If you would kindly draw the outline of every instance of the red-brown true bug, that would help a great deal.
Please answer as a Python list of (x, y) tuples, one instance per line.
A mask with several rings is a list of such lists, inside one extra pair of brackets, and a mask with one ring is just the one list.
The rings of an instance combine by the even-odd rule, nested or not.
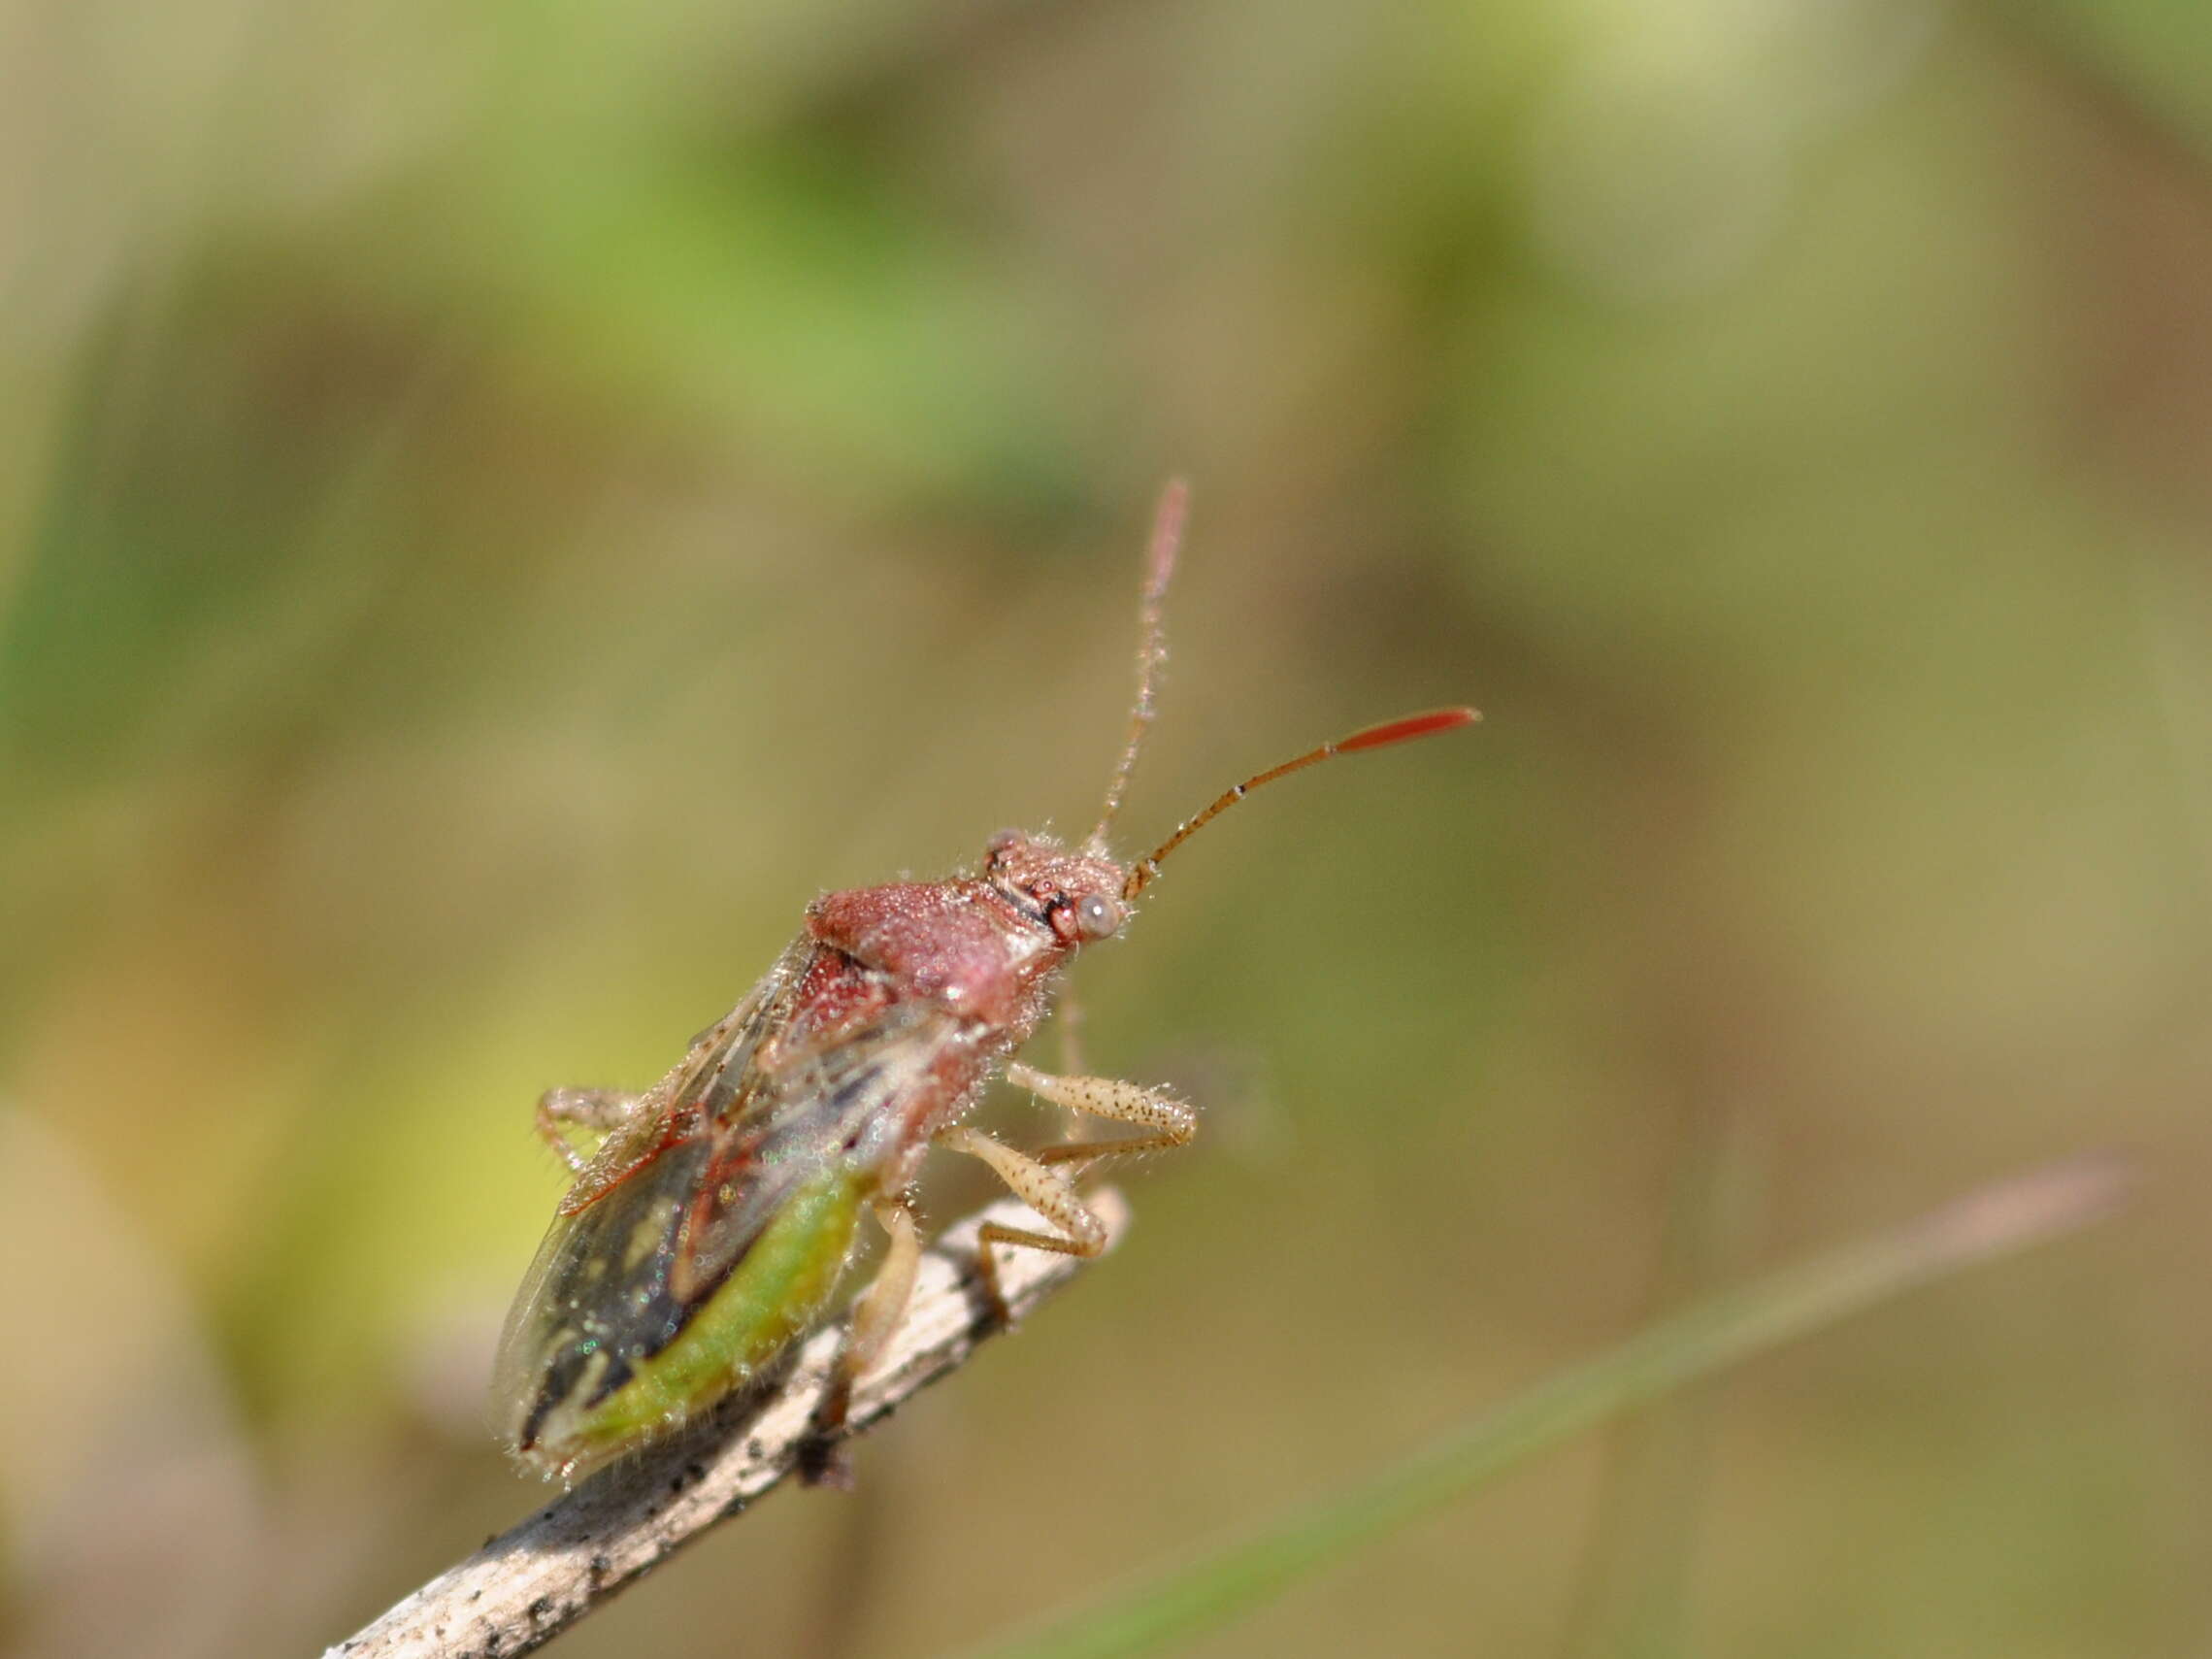
[[(1470, 708), (1439, 709), (1367, 728), (1262, 772), (1221, 794), (1143, 858), (1122, 865), (1106, 847), (1153, 711), (1162, 646), (1161, 608), (1181, 537), (1186, 493), (1176, 482), (1161, 498), (1142, 587), (1137, 700), (1098, 827), (1078, 847), (1013, 830), (993, 837), (974, 875), (830, 893), (809, 906), (801, 934), (734, 1011), (699, 1036), (673, 1071), (642, 1094), (557, 1088), (541, 1099), (536, 1124), (575, 1176), (506, 1324), (495, 1378), (495, 1405), (512, 1450), (541, 1471), (568, 1479), (665, 1432), (751, 1380), (821, 1318), (856, 1246), (861, 1211), (872, 1211), (890, 1238), (878, 1274), (855, 1301), (835, 1379), (816, 1422), (826, 1434), (841, 1426), (845, 1396), (893, 1332), (911, 1288), (921, 1241), (910, 1190), (932, 1145), (979, 1157), (1040, 1216), (1041, 1228), (983, 1227), (977, 1266), (996, 1303), (995, 1248), (1015, 1244), (1082, 1256), (1101, 1251), (1107, 1232), (1074, 1188), (1069, 1170), (1113, 1155), (1186, 1144), (1196, 1131), (1192, 1109), (1156, 1089), (1103, 1078), (1047, 1075), (1011, 1059), (1043, 1017), (1056, 978), (1081, 947), (1115, 935), (1166, 856), (1251, 790), (1325, 759), (1447, 731), (1478, 718)], [(1021, 1152), (960, 1123), (989, 1081), (1003, 1072), (1011, 1082), (1067, 1110), (1134, 1124), (1138, 1134)], [(589, 1157), (570, 1142), (570, 1127), (604, 1135)]]

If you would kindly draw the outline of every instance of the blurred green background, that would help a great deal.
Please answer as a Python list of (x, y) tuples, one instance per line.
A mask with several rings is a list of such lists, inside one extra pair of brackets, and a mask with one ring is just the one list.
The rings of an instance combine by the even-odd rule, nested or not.
[[(1087, 826), (1122, 731), (1143, 523), (1170, 470), (1196, 484), (1162, 714), (1123, 831), (1142, 842), (1245, 770), (1402, 708), (1475, 701), (1483, 729), (1290, 782), (1196, 844), (1081, 979), (1093, 1063), (1198, 1099), (1202, 1144), (1131, 1176), (1139, 1225), (1109, 1265), (860, 1448), (857, 1494), (781, 1494), (565, 1639), (564, 1653), (932, 1655), (976, 1641), (1378, 1464), (1712, 1281), (1911, 1213), (1967, 1183), (2085, 1145), (2133, 1147), (2159, 1178), (2125, 1225), (1891, 1309), (1482, 1496), (1205, 1643), (1206, 1654), (2194, 1653), (2212, 1609), (2212, 24), (2177, 0), (2017, 11), (1903, 0), (1667, 0), (1660, 4), (504, 3), (17, 0), (0, 17), (0, 1231), (15, 1348), (0, 1372), (0, 1631), (20, 1654), (305, 1652), (338, 1638), (542, 1500), (493, 1448), (480, 1397), (490, 1340), (561, 1185), (528, 1112), (549, 1083), (643, 1084), (752, 982), (818, 890), (958, 867), (1003, 823)], [(984, 1185), (942, 1170), (927, 1209), (957, 1215)], [(991, 1121), (1034, 1139), (1046, 1120), (998, 1101)]]

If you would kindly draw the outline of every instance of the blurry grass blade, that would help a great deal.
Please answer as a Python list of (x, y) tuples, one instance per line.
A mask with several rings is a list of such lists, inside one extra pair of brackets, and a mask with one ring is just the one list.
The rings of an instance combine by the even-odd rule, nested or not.
[(1839, 1320), (1946, 1274), (2085, 1225), (2114, 1211), (2132, 1185), (2132, 1171), (2113, 1159), (2084, 1159), (2061, 1163), (1975, 1191), (1901, 1228), (1842, 1247), (1667, 1318), (1597, 1359), (1560, 1376), (1362, 1484), (1035, 1634), (987, 1649), (987, 1659), (1100, 1659), (1154, 1651), (1240, 1614), (1366, 1543), (1473, 1489), (1535, 1453), (1665, 1393)]
[[(1577, 1585), (1571, 1595), (1562, 1653), (1572, 1659), (1607, 1659), (1686, 1652), (1690, 1590), (1722, 1421), (1722, 1378), (1683, 1385), (1615, 1427)], [(1683, 1112), (1680, 1147), (1660, 1245), (1654, 1296), (1642, 1322), (1648, 1323), (1748, 1273), (1767, 1176), (1768, 1150), (1759, 1118), (1739, 1096), (1715, 1103), (1701, 1093)]]

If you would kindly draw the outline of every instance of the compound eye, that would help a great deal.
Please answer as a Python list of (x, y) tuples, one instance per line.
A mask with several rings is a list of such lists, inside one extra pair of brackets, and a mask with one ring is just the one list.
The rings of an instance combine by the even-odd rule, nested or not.
[(1109, 937), (1115, 933), (1124, 918), (1120, 906), (1105, 896), (1095, 893), (1084, 896), (1075, 906), (1077, 930), (1087, 940), (1098, 940)]

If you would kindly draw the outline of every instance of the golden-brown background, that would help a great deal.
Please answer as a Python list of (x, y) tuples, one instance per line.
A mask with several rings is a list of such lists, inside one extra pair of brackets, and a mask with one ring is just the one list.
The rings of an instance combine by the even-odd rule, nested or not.
[[(2084, 1145), (2134, 1147), (2157, 1179), (2120, 1228), (1937, 1290), (1756, 1367), (1633, 1441), (1551, 1460), (1300, 1589), (1205, 1653), (2183, 1654), (2212, 1612), (2212, 29), (2185, 5), (1953, 9), (1917, 0), (1671, 0), (1656, 5), (1211, 3), (18, 0), (0, 19), (0, 1632), (22, 1654), (299, 1652), (335, 1639), (538, 1502), (484, 1432), (485, 1350), (560, 1185), (527, 1112), (551, 1082), (643, 1083), (751, 982), (819, 889), (955, 867), (1003, 823), (1087, 825), (1122, 728), (1142, 523), (1168, 471), (1197, 486), (1162, 718), (1124, 829), (1146, 839), (1245, 769), (1404, 707), (1476, 701), (1483, 729), (1291, 782), (1195, 844), (1082, 981), (1096, 1064), (1182, 1085), (1207, 1112), (1202, 1145), (1134, 1175), (1139, 1225), (1110, 1265), (860, 1448), (857, 1495), (778, 1495), (566, 1640), (565, 1653), (929, 1655), (952, 1650), (1373, 1468), (1712, 1280), (1908, 1214), (1966, 1183)], [(930, 1193), (939, 1217), (981, 1194), (957, 1173)]]

